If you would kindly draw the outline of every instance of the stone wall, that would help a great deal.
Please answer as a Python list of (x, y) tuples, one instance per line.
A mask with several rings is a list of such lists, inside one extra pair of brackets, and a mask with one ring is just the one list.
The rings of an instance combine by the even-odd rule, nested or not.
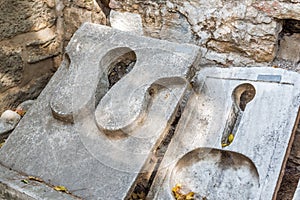
[(142, 19), (143, 35), (183, 43), (192, 43), (201, 46), (203, 58), (200, 65), (243, 66), (277, 66), (300, 71), (300, 52), (299, 48), (300, 38), (300, 0), (280, 0), (264, 1), (244, 0), (240, 1), (226, 0), (189, 0), (185, 1), (173, 0), (109, 0), (21, 0), (17, 1), (11, 0), (1, 0), (0, 6), (0, 113), (7, 108), (13, 108), (23, 100), (36, 98), (60, 63), (64, 49), (73, 34), (81, 24), (85, 21), (109, 25), (110, 9), (114, 10), (113, 14), (127, 12), (134, 13)]
[(19, 0), (1, 0), (0, 3), (0, 95), (0, 114), (7, 108), (14, 109), (17, 105), (25, 100), (36, 98), (40, 93), (58, 67), (62, 58), (63, 52), (63, 48), (76, 30), (85, 21), (102, 24), (106, 24), (106, 16), (97, 2), (92, 0)]
[[(264, 1), (244, 0), (240, 1), (226, 0), (189, 0), (185, 1), (173, 0), (147, 1), (129, 0), (125, 1), (117, 0), (111, 0), (110, 5), (112, 9), (122, 12), (126, 11), (136, 13), (142, 16), (144, 29), (144, 34), (153, 37), (175, 41), (193, 43), (201, 46), (204, 57), (201, 64), (218, 64), (228, 66), (264, 65), (273, 61), (278, 51), (278, 41), (281, 36), (282, 26), (284, 19), (291, 19), (300, 20), (300, 0), (280, 1)], [(297, 57), (299, 62), (299, 54)]]

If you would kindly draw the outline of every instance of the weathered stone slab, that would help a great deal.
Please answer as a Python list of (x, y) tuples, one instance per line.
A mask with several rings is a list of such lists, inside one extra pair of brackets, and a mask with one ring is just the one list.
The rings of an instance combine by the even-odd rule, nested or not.
[(112, 27), (123, 31), (127, 31), (135, 33), (141, 35), (143, 35), (143, 30), (142, 19), (140, 15), (138, 14), (126, 12), (123, 13), (112, 10), (110, 12), (110, 23)]
[(21, 116), (17, 113), (11, 110), (7, 110), (1, 114), (0, 121), (0, 140), (2, 140), (6, 136), (7, 138), (7, 134), (14, 129), (17, 125), (21, 118)]
[[(11, 199), (18, 200), (34, 200), (38, 199), (45, 200), (73, 200), (80, 199), (73, 196), (60, 192), (56, 191), (48, 185), (41, 182), (29, 180), (28, 177), (0, 165), (0, 199), (3, 200)], [(27, 180), (26, 182), (21, 180)]]
[[(67, 54), (63, 63), (37, 101), (26, 114), (0, 151), (0, 163), (17, 171), (36, 176), (54, 185), (64, 185), (73, 194), (86, 199), (123, 199), (127, 194), (139, 173), (147, 169), (143, 166), (150, 160), (153, 150), (167, 132), (168, 122), (173, 118), (174, 112), (188, 86), (189, 79), (193, 76), (194, 66), (198, 63), (199, 54), (198, 47), (191, 45), (184, 45), (143, 37), (112, 29), (108, 27), (86, 23), (75, 33), (67, 48)], [(108, 79), (108, 75), (115, 64), (132, 56), (137, 58), (132, 70), (114, 85), (110, 86)]]
[(215, 68), (207, 68), (199, 72), (195, 80), (195, 92), (190, 98), (180, 120), (173, 138), (164, 157), (149, 194), (149, 199), (172, 199), (172, 188), (181, 183), (183, 193), (194, 192), (197, 199), (276, 199), (276, 193), (279, 187), (288, 149), (300, 104), (300, 74), (272, 68), (231, 68), (227, 69)]

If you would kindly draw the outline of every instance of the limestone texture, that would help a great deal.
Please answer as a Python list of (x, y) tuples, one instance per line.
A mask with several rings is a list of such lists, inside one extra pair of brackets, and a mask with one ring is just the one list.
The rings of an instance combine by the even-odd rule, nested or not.
[(73, 34), (80, 26), (83, 22), (92, 22), (102, 24), (106, 24), (106, 16), (102, 10), (107, 8), (100, 1), (92, 0), (84, 1), (80, 0), (76, 1), (60, 0), (22, 0), (18, 1), (10, 0), (4, 0), (0, 2), (0, 99), (0, 114), (6, 109), (15, 109), (18, 104), (26, 100), (36, 98), (59, 66), (64, 53), (64, 49)]
[[(167, 132), (169, 120), (173, 118), (179, 103), (188, 87), (199, 61), (199, 47), (194, 45), (173, 43), (166, 41), (143, 37), (107, 27), (89, 23), (85, 23), (74, 35), (67, 48), (67, 53), (64, 61), (36, 102), (26, 114), (0, 150), (0, 164), (10, 167), (17, 171), (44, 179), (48, 184), (65, 186), (75, 195), (85, 199), (125, 199), (140, 172), (150, 172), (145, 163), (151, 162), (152, 151)], [(108, 74), (112, 67), (127, 57), (131, 51), (136, 55), (136, 61), (132, 70), (109, 89)]]
[(296, 34), (295, 32), (295, 34), (288, 36), (287, 35), (283, 37), (283, 38), (280, 42), (280, 47), (277, 58), (282, 59), (289, 61), (290, 61), (296, 64), (300, 64), (300, 50), (299, 46), (300, 42), (300, 34)]
[(236, 1), (229, 1), (219, 0), (207, 1), (203, 0), (197, 1), (192, 0), (184, 1), (171, 0), (161, 1), (145, 1), (131, 0), (127, 1), (111, 0), (109, 6), (114, 10), (138, 13), (142, 16), (145, 35), (180, 42), (184, 42), (196, 44), (201, 47), (204, 58), (201, 64), (217, 64), (225, 66), (235, 66), (258, 65), (261, 63), (269, 63), (273, 61), (277, 53), (279, 34), (282, 29), (282, 23), (277, 19), (292, 19), (299, 20), (300, 12), (299, 8), (300, 3), (292, 1), (256, 1), (252, 0)]
[(142, 19), (140, 15), (139, 14), (124, 12), (123, 13), (114, 11), (115, 10), (111, 10), (109, 19), (111, 27), (114, 28), (124, 31), (127, 31), (142, 35), (143, 35)]
[(11, 110), (6, 110), (1, 114), (0, 121), (0, 140), (2, 140), (4, 136), (8, 136), (6, 134), (14, 129), (17, 125), (21, 118), (21, 116), (15, 112)]
[(1, 23), (0, 30), (0, 41), (6, 38), (10, 38), (18, 34), (41, 30), (42, 29), (54, 25), (56, 17), (55, 15), (55, 11), (48, 6), (47, 5), (44, 0), (40, 1), (34, 0), (22, 0), (18, 1), (10, 0), (4, 0), (0, 2), (0, 25)]
[[(150, 199), (172, 199), (172, 188), (179, 183), (184, 187), (186, 192), (194, 192), (196, 199), (262, 199), (276, 199), (277, 191), (283, 172), (282, 165), (287, 159), (286, 153), (290, 148), (290, 141), (293, 136), (294, 127), (296, 122), (300, 103), (300, 75), (294, 72), (290, 72), (280, 69), (262, 68), (231, 68), (227, 69), (215, 68), (207, 68), (199, 71), (195, 79), (195, 90), (188, 101), (171, 142), (161, 164), (148, 197)], [(231, 139), (229, 142), (229, 135), (233, 135)]]
[(21, 54), (21, 49), (17, 49), (11, 48), (8, 46), (4, 46), (0, 47), (0, 92), (2, 92), (8, 89), (17, 85), (21, 82), (23, 75), (24, 66)]
[[(177, 0), (147, 0), (143, 1), (137, 0), (61, 0), (1, 0), (0, 6), (0, 114), (7, 109), (14, 109), (23, 101), (37, 98), (40, 93), (59, 66), (64, 56), (65, 48), (75, 31), (85, 22), (91, 22), (113, 26), (108, 20), (114, 13), (140, 16), (142, 21), (138, 28), (139, 32), (147, 36), (171, 41), (179, 43), (188, 43), (198, 45), (202, 53), (202, 58), (197, 70), (204, 66), (220, 66), (224, 67), (235, 66), (239, 67), (244, 66), (248, 67), (255, 66), (272, 66), (300, 72), (299, 53), (300, 46), (297, 36), (300, 32), (299, 12), (300, 0), (274, 0), (266, 1), (244, 0), (238, 1), (214, 0), (210, 1), (198, 0), (181, 1)], [(299, 147), (295, 146), (286, 171), (287, 176), (280, 191), (281, 193), (280, 199), (289, 200), (293, 197), (286, 194), (288, 190), (292, 194), (291, 180), (296, 181), (300, 176), (299, 160), (296, 155)], [(295, 141), (300, 136), (298, 130)]]

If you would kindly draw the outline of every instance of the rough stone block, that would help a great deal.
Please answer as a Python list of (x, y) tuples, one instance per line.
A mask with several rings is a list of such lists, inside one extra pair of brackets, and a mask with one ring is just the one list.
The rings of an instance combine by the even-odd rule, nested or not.
[(10, 131), (12, 131), (17, 125), (21, 118), (21, 116), (17, 113), (11, 110), (5, 110), (7, 111), (3, 112), (0, 118), (0, 140), (1, 140), (3, 135), (4, 135)]
[(290, 61), (295, 64), (300, 64), (300, 34), (294, 34), (290, 36), (284, 36), (280, 42), (280, 46), (278, 54), (277, 58), (282, 59)]
[(21, 55), (21, 51), (19, 47), (19, 49), (13, 49), (7, 46), (2, 46), (4, 47), (0, 47), (0, 92), (2, 92), (10, 88), (15, 86), (20, 83), (23, 77), (24, 65)]
[(276, 199), (276, 194), (279, 187), (288, 150), (293, 136), (293, 129), (295, 125), (300, 103), (300, 77), (297, 73), (271, 68), (231, 68), (227, 69), (215, 68), (206, 68), (199, 72), (195, 80), (195, 92), (191, 96), (177, 126), (176, 131), (161, 164), (149, 194), (149, 199), (172, 199), (172, 188), (181, 183), (183, 193), (194, 192), (197, 199)]
[[(112, 29), (108, 27), (86, 23), (75, 33), (67, 48), (67, 53), (63, 63), (36, 102), (26, 114), (0, 151), (0, 163), (13, 169), (27, 174), (36, 176), (54, 185), (62, 185), (67, 187), (71, 193), (85, 199), (123, 199), (128, 193), (140, 172), (147, 171), (146, 163), (151, 162), (152, 152), (167, 132), (170, 120), (174, 117), (174, 112), (187, 88), (199, 58), (199, 48), (192, 45), (184, 45), (143, 37)], [(133, 57), (135, 62), (132, 70), (111, 87), (107, 77), (117, 64), (129, 58)]]
[(110, 21), (111, 27), (124, 31), (126, 31), (133, 32), (137, 34), (143, 35), (143, 30), (142, 19), (140, 15), (138, 14), (126, 12), (123, 13), (114, 11), (115, 10), (111, 10), (110, 15)]
[(0, 1), (0, 10), (2, 11), (0, 14), (0, 40), (7, 38), (10, 38), (18, 34), (24, 33), (32, 31), (37, 31), (42, 29), (48, 27), (52, 26), (55, 22), (56, 17), (55, 14), (55, 10), (49, 7), (42, 1), (37, 0), (23, 1), (5, 0)]
[[(104, 13), (100, 11), (89, 10), (85, 10), (79, 7), (71, 6), (72, 7), (67, 7), (63, 9), (64, 21), (64, 36), (66, 40), (70, 40), (70, 39), (76, 30), (85, 22), (91, 22), (101, 24), (106, 24), (106, 18)], [(96, 4), (92, 6), (95, 8)], [(81, 1), (75, 1), (78, 2), (83, 2)]]

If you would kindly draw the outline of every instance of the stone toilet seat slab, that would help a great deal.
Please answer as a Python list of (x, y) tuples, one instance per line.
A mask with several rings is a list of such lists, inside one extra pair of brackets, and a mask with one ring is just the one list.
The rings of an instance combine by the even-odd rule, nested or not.
[[(98, 25), (86, 23), (74, 34), (67, 48), (64, 61), (45, 89), (0, 150), (0, 178), (0, 186), (12, 184), (12, 190), (18, 190), (20, 184), (9, 183), (10, 176), (25, 177), (29, 175), (41, 178), (47, 184), (64, 186), (71, 192), (70, 199), (123, 199), (128, 197), (140, 173), (153, 171), (153, 158), (155, 151), (167, 134), (175, 115), (183, 98), (188, 98), (174, 134), (154, 179), (147, 199), (173, 199), (172, 188), (181, 183), (184, 192), (195, 192), (196, 199), (275, 199), (293, 136), (294, 126), (297, 120), (300, 102), (300, 74), (280, 69), (268, 68), (205, 68), (198, 71), (200, 54), (197, 45), (179, 44), (143, 37)], [(112, 85), (108, 77), (119, 63), (127, 63), (131, 68), (128, 73)], [(38, 188), (46, 188), (44, 193), (26, 194), (33, 199), (52, 195), (51, 188), (42, 184)], [(68, 194), (64, 194), (60, 199), (67, 199)]]
[[(292, 138), (293, 129), (296, 122), (300, 101), (300, 78), (299, 74), (278, 69), (268, 68), (231, 68), (227, 69), (217, 68), (207, 68), (200, 71), (196, 77), (195, 82), (196, 87), (186, 106), (178, 125), (174, 136), (163, 159), (149, 194), (149, 199), (172, 199), (172, 188), (180, 183), (186, 192), (195, 192), (197, 199), (273, 199), (280, 185), (281, 173)], [(232, 141), (228, 141), (230, 133), (234, 136)]]
[[(200, 56), (198, 47), (193, 45), (178, 44), (160, 40), (143, 37), (98, 25), (86, 23), (75, 33), (66, 50), (67, 54), (61, 66), (39, 97), (37, 101), (16, 128), (0, 151), (0, 163), (9, 168), (23, 173), (41, 178), (46, 182), (55, 185), (64, 185), (72, 194), (85, 199), (124, 199), (135, 181), (139, 173), (145, 170), (144, 166), (150, 158), (153, 150), (167, 132), (170, 120), (174, 117), (175, 111), (188, 86)], [(120, 61), (126, 61), (133, 58), (135, 62), (133, 69), (115, 84), (109, 88), (108, 75), (112, 67)]]

